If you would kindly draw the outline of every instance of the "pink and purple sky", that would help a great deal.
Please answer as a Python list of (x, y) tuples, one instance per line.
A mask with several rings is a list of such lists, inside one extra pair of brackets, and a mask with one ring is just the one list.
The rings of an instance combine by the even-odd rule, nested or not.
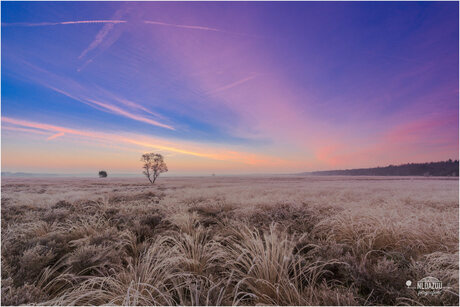
[(164, 153), (171, 174), (186, 175), (211, 174), (292, 173), (305, 171), (380, 166), (412, 162), (425, 162), (458, 158), (459, 134), (459, 8), (457, 2), (377, 2), (219, 2), (184, 3), (180, 2), (2, 2), (1, 74), (2, 122), (2, 171), (74, 174), (91, 173), (104, 169), (111, 173), (141, 173), (140, 155), (145, 152)]

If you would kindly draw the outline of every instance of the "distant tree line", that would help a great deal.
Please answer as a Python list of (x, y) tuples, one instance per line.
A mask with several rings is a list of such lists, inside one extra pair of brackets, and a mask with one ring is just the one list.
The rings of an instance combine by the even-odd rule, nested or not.
[(413, 163), (398, 165), (391, 165), (384, 167), (353, 169), (309, 172), (303, 174), (314, 175), (333, 175), (362, 176), (455, 176), (459, 177), (459, 161), (449, 159), (448, 161), (421, 163)]

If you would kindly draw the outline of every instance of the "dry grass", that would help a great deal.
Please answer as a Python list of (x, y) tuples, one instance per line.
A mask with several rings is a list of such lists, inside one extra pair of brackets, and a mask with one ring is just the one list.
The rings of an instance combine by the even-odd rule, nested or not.
[[(154, 187), (139, 179), (2, 179), (2, 290), (1, 305), (33, 304), (38, 305), (361, 305), (458, 305), (458, 180), (417, 178), (283, 177), (266, 177), (163, 178)], [(415, 283), (425, 276), (433, 276), (443, 281), (444, 289), (440, 295), (419, 296), (416, 290), (406, 286), (407, 279)]]

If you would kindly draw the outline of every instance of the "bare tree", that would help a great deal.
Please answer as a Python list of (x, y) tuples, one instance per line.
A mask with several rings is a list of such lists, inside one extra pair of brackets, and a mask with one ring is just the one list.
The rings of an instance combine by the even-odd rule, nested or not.
[(153, 184), (160, 174), (168, 171), (168, 169), (163, 157), (161, 154), (150, 153), (146, 153), (142, 155), (141, 160), (144, 164), (143, 165), (143, 170), (144, 168), (143, 174), (147, 177), (149, 181)]

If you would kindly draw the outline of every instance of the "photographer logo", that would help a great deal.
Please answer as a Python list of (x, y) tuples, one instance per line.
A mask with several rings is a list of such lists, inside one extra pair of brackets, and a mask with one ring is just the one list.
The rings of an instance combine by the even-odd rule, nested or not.
[(416, 283), (416, 286), (412, 286), (412, 281), (408, 280), (407, 282), (406, 280), (406, 286), (411, 289), (415, 289), (417, 291), (418, 295), (436, 295), (440, 294), (443, 288), (442, 281), (434, 277), (429, 276), (424, 278), (423, 278)]

